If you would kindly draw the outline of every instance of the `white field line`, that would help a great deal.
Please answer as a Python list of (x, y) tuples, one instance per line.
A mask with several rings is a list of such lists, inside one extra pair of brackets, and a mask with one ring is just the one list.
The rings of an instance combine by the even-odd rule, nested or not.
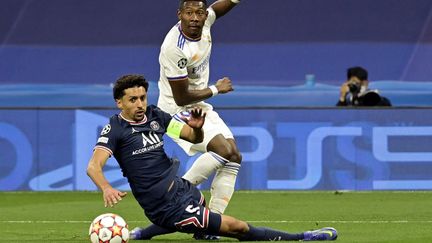
[[(287, 223), (287, 224), (292, 223), (325, 223), (348, 224), (406, 224), (420, 224), (425, 223), (427, 224), (432, 223), (432, 220), (325, 220), (321, 221), (309, 220), (277, 220), (273, 221), (269, 220), (252, 220), (245, 222), (252, 223), (278, 223), (282, 224)], [(0, 220), (0, 223), (19, 224), (31, 224), (35, 223), (46, 224), (50, 224), (67, 223), (76, 224), (91, 223), (91, 221), (82, 221), (66, 220), (62, 221), (54, 220), (50, 221), (38, 220), (33, 221), (31, 220), (16, 220), (12, 221), (8, 220)], [(128, 221), (128, 223), (150, 223), (147, 221)]]

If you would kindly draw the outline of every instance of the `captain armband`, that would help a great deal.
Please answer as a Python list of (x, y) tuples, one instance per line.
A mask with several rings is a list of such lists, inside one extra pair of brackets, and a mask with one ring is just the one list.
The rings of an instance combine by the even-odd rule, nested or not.
[(167, 135), (173, 138), (180, 138), (181, 131), (185, 123), (183, 122), (177, 121), (179, 120), (172, 119), (169, 124), (167, 130)]

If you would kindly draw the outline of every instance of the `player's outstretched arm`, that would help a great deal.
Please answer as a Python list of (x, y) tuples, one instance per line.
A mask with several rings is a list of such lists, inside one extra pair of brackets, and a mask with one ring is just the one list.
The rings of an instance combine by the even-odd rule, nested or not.
[(210, 6), (216, 13), (216, 18), (219, 18), (223, 16), (227, 13), (233, 8), (241, 1), (239, 0), (219, 0), (215, 2)]
[(183, 106), (205, 100), (220, 93), (227, 93), (234, 90), (233, 89), (231, 81), (227, 76), (223, 78), (218, 80), (216, 84), (201, 90), (189, 90), (189, 82), (188, 78), (183, 79), (174, 81), (169, 81), (170, 86), (173, 93), (173, 97), (175, 101), (178, 106)]
[(92, 157), (88, 164), (87, 170), (87, 174), (103, 193), (104, 203), (105, 207), (112, 207), (120, 201), (122, 200), (122, 197), (126, 196), (127, 192), (121, 192), (113, 188), (106, 179), (104, 175), (102, 170), (106, 163), (109, 157), (109, 153), (104, 150), (96, 148), (93, 153)]

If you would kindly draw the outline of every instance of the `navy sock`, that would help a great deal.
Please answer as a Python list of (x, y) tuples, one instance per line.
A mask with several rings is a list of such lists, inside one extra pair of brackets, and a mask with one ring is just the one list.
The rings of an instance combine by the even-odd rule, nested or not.
[(141, 239), (150, 239), (155, 236), (172, 233), (176, 231), (164, 228), (154, 224), (152, 224), (145, 228), (141, 231)]
[(249, 231), (242, 237), (238, 239), (241, 241), (280, 241), (297, 240), (295, 241), (301, 240), (305, 237), (303, 233), (296, 234), (292, 234), (285, 232), (275, 230), (268, 228), (259, 227), (255, 227), (249, 224)]

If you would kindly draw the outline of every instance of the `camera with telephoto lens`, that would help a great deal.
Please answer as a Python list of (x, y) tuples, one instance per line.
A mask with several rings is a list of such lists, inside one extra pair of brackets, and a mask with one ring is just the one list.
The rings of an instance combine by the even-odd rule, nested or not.
[(360, 92), (361, 88), (361, 85), (356, 83), (350, 83), (348, 84), (349, 90), (350, 92), (355, 94)]

